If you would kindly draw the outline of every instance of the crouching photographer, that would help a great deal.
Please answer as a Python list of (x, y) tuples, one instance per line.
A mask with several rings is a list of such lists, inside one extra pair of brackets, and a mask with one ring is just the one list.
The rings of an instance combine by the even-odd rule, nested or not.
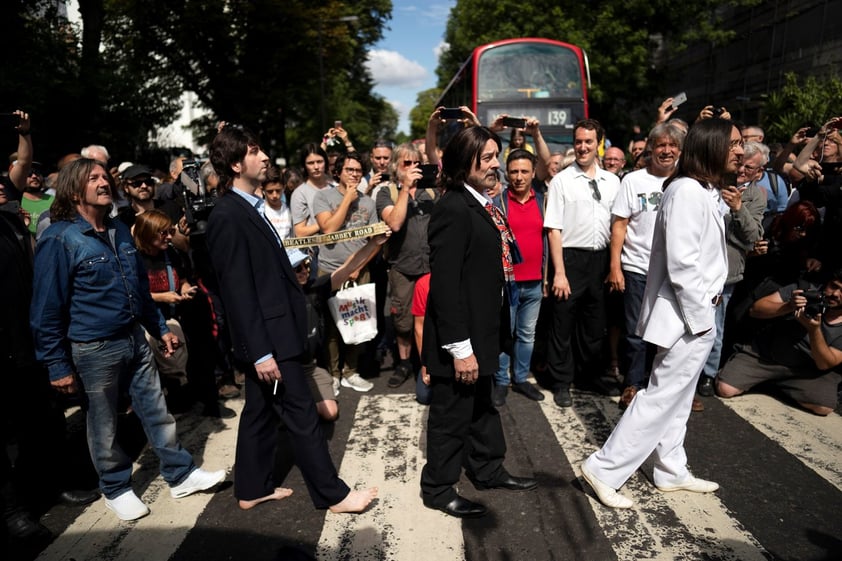
[(724, 399), (737, 396), (762, 383), (766, 383), (814, 414), (826, 416), (837, 407), (837, 390), (842, 377), (839, 372), (842, 361), (842, 270), (838, 270), (823, 287), (802, 287), (796, 284), (787, 285), (756, 301), (749, 310), (753, 317), (769, 320), (750, 345), (739, 346), (737, 351), (723, 367), (717, 379), (717, 394)]

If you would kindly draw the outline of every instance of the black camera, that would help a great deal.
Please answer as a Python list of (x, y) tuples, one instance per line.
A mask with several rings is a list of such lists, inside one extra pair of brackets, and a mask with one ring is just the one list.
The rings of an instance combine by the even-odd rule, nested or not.
[(719, 118), (725, 112), (725, 108), (723, 107), (715, 107), (712, 112), (714, 118)]
[(806, 298), (807, 302), (804, 309), (804, 315), (809, 318), (814, 318), (819, 315), (823, 315), (825, 311), (826, 307), (824, 292), (819, 289), (807, 289), (803, 291), (803, 296)]
[(201, 176), (200, 169), (203, 162), (195, 160), (184, 160), (182, 172), (176, 181), (175, 190), (182, 194), (186, 220), (192, 237), (206, 234), (208, 218), (215, 205), (215, 197), (207, 191)]

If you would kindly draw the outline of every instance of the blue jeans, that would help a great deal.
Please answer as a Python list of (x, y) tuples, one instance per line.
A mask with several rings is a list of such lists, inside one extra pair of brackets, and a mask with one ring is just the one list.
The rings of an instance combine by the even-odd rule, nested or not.
[(702, 375), (715, 378), (719, 370), (720, 365), (724, 330), (724, 325), (728, 303), (733, 293), (735, 284), (724, 285), (722, 292), (720, 304), (715, 308), (715, 322), (716, 336), (713, 347), (703, 368)]
[(647, 366), (647, 343), (634, 333), (636, 329), (640, 314), (647, 277), (641, 274), (623, 270), (625, 289), (623, 295), (625, 323), (625, 338), (626, 346), (623, 366), (625, 371), (624, 380), (624, 387), (634, 386), (640, 390), (645, 384)]
[(100, 480), (100, 489), (106, 498), (113, 499), (131, 489), (132, 459), (122, 450), (117, 441), (118, 400), (121, 394), (128, 393), (131, 399), (132, 408), (140, 420), (150, 445), (161, 461), (161, 476), (172, 486), (181, 483), (195, 468), (191, 455), (177, 441), (175, 420), (167, 409), (153, 357), (142, 328), (137, 324), (129, 336), (115, 339), (71, 344), (73, 361), (87, 397), (89, 405), (87, 416), (87, 440), (91, 457)]
[[(534, 345), (535, 329), (540, 309), (542, 297), (542, 280), (509, 283), (510, 310), (513, 336), (513, 353), (514, 357), (513, 380), (515, 384), (525, 382), (529, 373), (531, 359)], [(499, 359), (499, 368), (495, 376), (496, 385), (508, 385), (509, 381), (510, 356), (501, 352)]]

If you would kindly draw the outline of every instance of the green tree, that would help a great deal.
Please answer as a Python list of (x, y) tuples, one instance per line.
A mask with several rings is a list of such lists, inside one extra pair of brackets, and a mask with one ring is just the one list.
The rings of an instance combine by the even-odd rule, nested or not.
[(442, 92), (442, 88), (435, 87), (417, 93), (416, 104), (410, 112), (410, 137), (415, 138), (424, 138), (426, 131), (430, 115), (435, 108), (435, 104)]
[[(350, 4), (337, 0), (315, 3), (296, 0), (105, 0), (114, 14), (111, 30), (112, 38), (155, 61), (161, 77), (195, 93), (202, 104), (215, 118), (245, 124), (260, 134), (266, 147), (276, 154), (288, 155), (305, 142), (319, 140), (324, 132), (321, 122), (321, 91), (324, 86), (325, 115), (328, 126), (336, 119), (342, 120), (355, 142), (364, 145), (390, 128), (386, 101), (372, 94), (373, 82), (364, 65), (366, 49), (382, 38), (382, 30), (391, 13), (391, 2), (387, 0), (370, 0)], [(206, 138), (214, 132), (206, 127), (210, 119), (197, 121)], [(320, 79), (320, 62), (323, 69), (324, 84)]]
[(842, 112), (839, 103), (842, 98), (842, 80), (836, 76), (823, 77), (807, 76), (801, 83), (795, 73), (786, 73), (784, 87), (770, 94), (763, 107), (762, 123), (768, 139), (787, 142), (796, 130), (808, 123), (819, 126)]

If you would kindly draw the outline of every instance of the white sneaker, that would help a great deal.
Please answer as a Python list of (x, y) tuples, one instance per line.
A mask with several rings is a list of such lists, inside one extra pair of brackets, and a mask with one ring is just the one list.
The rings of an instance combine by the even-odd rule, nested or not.
[(171, 494), (173, 498), (182, 498), (197, 492), (209, 489), (220, 483), (225, 479), (226, 473), (224, 470), (210, 472), (197, 468), (181, 483), (175, 486), (171, 487)]
[(119, 519), (126, 521), (136, 520), (150, 513), (149, 509), (137, 496), (133, 490), (129, 490), (113, 499), (105, 499), (106, 507), (114, 512)]
[(584, 463), (581, 466), (582, 475), (586, 482), (591, 486), (599, 500), (606, 506), (613, 508), (618, 508), (627, 509), (633, 506), (633, 501), (621, 495), (614, 489), (609, 486), (598, 479), (587, 469)]
[(368, 392), (373, 388), (373, 384), (364, 379), (357, 373), (353, 373), (352, 375), (341, 378), (341, 385), (344, 387), (353, 389), (359, 392)]
[(340, 392), (340, 379), (339, 377), (336, 377), (332, 378), (332, 385), (334, 397), (338, 397)]
[(708, 493), (713, 492), (719, 489), (719, 485), (714, 482), (700, 479), (690, 475), (684, 482), (674, 485), (656, 486), (661, 492), (670, 492), (682, 490), (699, 493)]

